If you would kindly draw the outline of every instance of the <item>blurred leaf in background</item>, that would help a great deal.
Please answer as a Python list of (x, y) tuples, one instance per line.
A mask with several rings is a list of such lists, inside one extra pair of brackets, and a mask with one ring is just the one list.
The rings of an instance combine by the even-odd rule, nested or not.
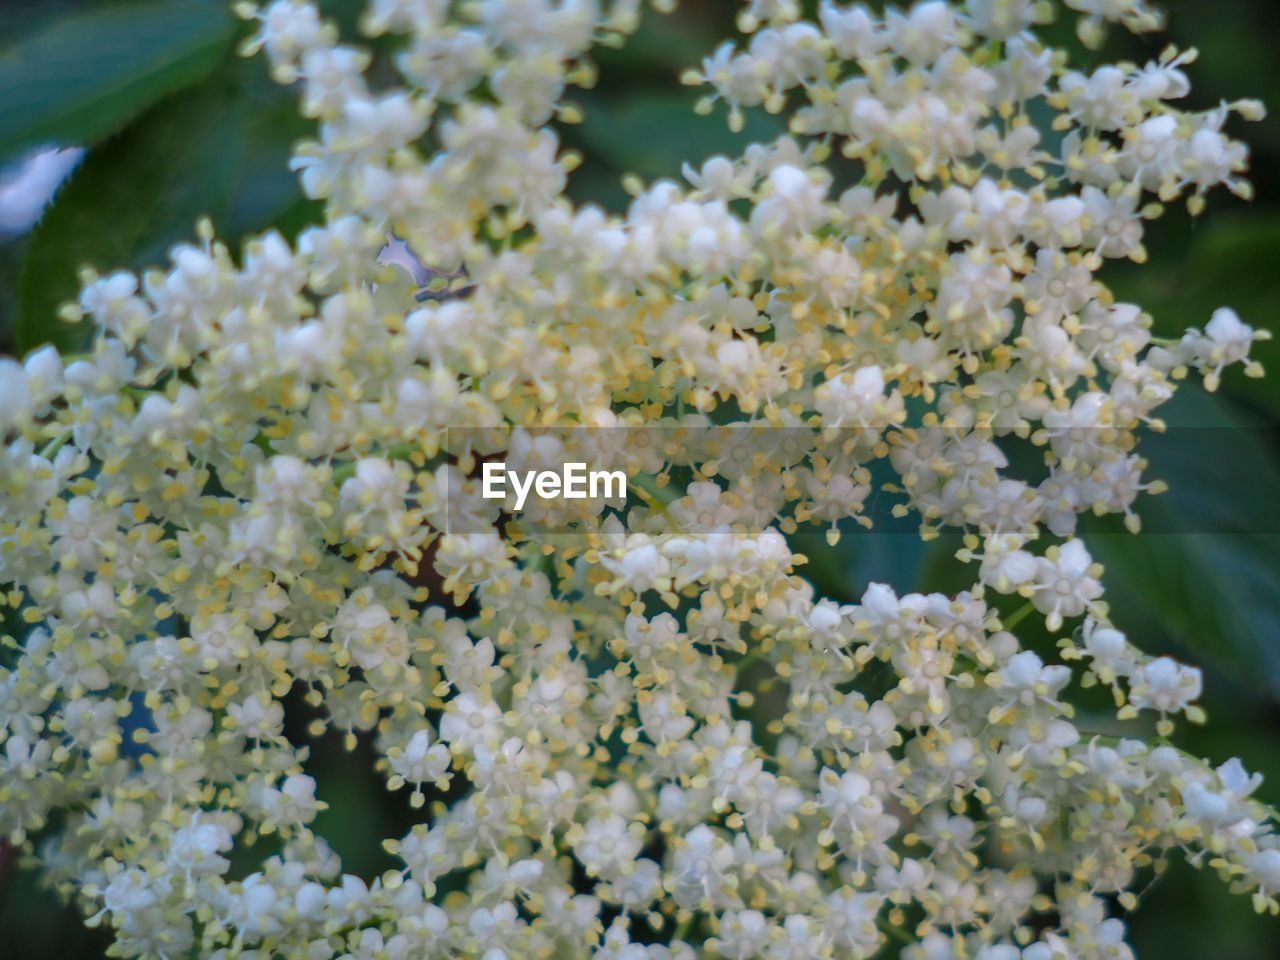
[(1169, 492), (1140, 502), (1144, 533), (1137, 538), (1118, 529), (1087, 537), (1097, 559), (1107, 567), (1116, 617), (1145, 648), (1171, 640), (1196, 659), (1202, 650), (1212, 654), (1215, 664), (1260, 696), (1280, 701), (1280, 523), (1280, 467), (1275, 448), (1276, 434), (1263, 417), (1234, 402), (1187, 388), (1161, 411), (1173, 427), (1145, 438), (1141, 453), (1151, 461), (1150, 475), (1169, 482)]
[(193, 237), (197, 219), (209, 215), (220, 239), (236, 250), (243, 236), (274, 226), (290, 236), (320, 216), (319, 205), (304, 200), (287, 165), (292, 144), (312, 131), (314, 125), (298, 116), (294, 95), (270, 81), (262, 58), (246, 60), (235, 54), (236, 38), (249, 28), (234, 19), (225, 0), (152, 0), (142, 3), (123, 1), (73, 4), (21, 35), (0, 57), (0, 80), (14, 96), (0, 110), (0, 154), (15, 156), (34, 145), (90, 145), (88, 155), (59, 191), (32, 232), (0, 253), (0, 345), (21, 354), (46, 341), (72, 351), (83, 345), (85, 331), (57, 320), (58, 307), (78, 295), (80, 269), (88, 264), (104, 270), (161, 266), (170, 247)]
[(272, 89), (259, 61), (238, 61), (225, 65), (197, 86), (154, 107), (126, 130), (91, 152), (58, 195), (28, 240), (14, 300), (16, 345), (22, 352), (50, 339), (64, 349), (76, 349), (85, 332), (53, 321), (60, 304), (77, 296), (77, 271), (83, 264), (139, 269), (164, 262), (166, 251), (174, 242), (191, 237), (197, 217), (209, 215), (220, 238), (231, 241), (274, 224), (290, 234), (320, 211), (303, 199), (287, 166), (291, 143), (309, 131), (288, 97)]
[(154, 0), (146, 3), (110, 5), (79, 11), (53, 20), (0, 56), (0, 87), (6, 94), (0, 106), (0, 164), (17, 158), (23, 150), (52, 143), (90, 145), (115, 132), (156, 101), (207, 76), (222, 61), (236, 29), (229, 6), (216, 0)]

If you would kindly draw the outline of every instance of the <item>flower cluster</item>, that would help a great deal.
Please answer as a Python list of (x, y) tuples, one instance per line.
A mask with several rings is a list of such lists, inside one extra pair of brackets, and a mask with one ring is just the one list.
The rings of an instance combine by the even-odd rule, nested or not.
[[(900, 940), (907, 960), (1115, 960), (1129, 956), (1122, 919), (1145, 870), (1181, 852), (1280, 911), (1280, 835), (1238, 760), (1213, 768), (1164, 741), (1178, 716), (1200, 721), (1198, 670), (1138, 651), (1108, 620), (1100, 569), (1075, 531), (1082, 512), (1124, 515), (1135, 532), (1145, 473), (1137, 436), (1192, 370), (1210, 387), (1262, 337), (1227, 309), (1175, 342), (1156, 339), (1140, 306), (1116, 302), (1097, 274), (1108, 258), (1143, 259), (1146, 224), (1179, 198), (1198, 211), (1213, 186), (1247, 196), (1246, 149), (1223, 132), (1228, 116), (1261, 117), (1256, 101), (1184, 111), (1190, 50), (1080, 73), (1036, 32), (1056, 14), (1077, 14), (1087, 43), (1109, 24), (1150, 31), (1160, 20), (1141, 0), (929, 0), (883, 14), (824, 1), (812, 23), (788, 0), (753, 0), (739, 18), (746, 46), (725, 43), (685, 78), (709, 88), (702, 107), (786, 113), (789, 135), (684, 169), (685, 183), (635, 184), (624, 216), (572, 204), (564, 194), (576, 157), (561, 150), (553, 123), (581, 120), (565, 91), (594, 81), (590, 49), (635, 30), (639, 0), (370, 0), (361, 47), (344, 41), (309, 0), (242, 5), (259, 48), (320, 131), (292, 159), (307, 195), (325, 201), (326, 220), (291, 243), (269, 232), (234, 256), (204, 225), (163, 271), (87, 274), (70, 318), (97, 331), (89, 354), (0, 360), (0, 582), (15, 630), (0, 665), (0, 832), (35, 856), (52, 884), (113, 930), (120, 956), (232, 958), (593, 957), (599, 960), (868, 958)], [(821, 597), (804, 577), (798, 535), (866, 525), (875, 469), (924, 535), (962, 530), (974, 586), (954, 596), (897, 593), (876, 583), (853, 605)], [(377, 751), (377, 771), (419, 822), (384, 845), (398, 868), (361, 880), (311, 828), (324, 803), (292, 715)], [(535, 464), (580, 457), (575, 442), (642, 482), (638, 500), (547, 503), (520, 523), (475, 492), (485, 458)], [(1104, 737), (1075, 722), (1072, 684), (1110, 687), (1122, 723), (1148, 712), (1162, 737)], [(1020, 644), (1016, 622), (1035, 613), (1062, 639), (1058, 664)], [(1034, 479), (1009, 468), (1016, 447), (1044, 467)]]

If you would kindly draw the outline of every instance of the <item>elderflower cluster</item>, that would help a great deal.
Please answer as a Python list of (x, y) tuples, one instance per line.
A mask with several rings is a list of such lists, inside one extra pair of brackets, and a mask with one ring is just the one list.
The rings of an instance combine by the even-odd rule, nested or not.
[[(1130, 957), (1123, 920), (1147, 869), (1181, 853), (1280, 911), (1280, 834), (1238, 760), (1213, 768), (1165, 741), (1177, 717), (1199, 721), (1200, 671), (1135, 649), (1109, 621), (1100, 567), (1074, 532), (1082, 512), (1124, 515), (1134, 531), (1146, 480), (1138, 435), (1192, 370), (1210, 387), (1263, 336), (1226, 309), (1176, 342), (1156, 339), (1140, 306), (1117, 302), (1097, 275), (1108, 258), (1143, 259), (1146, 225), (1179, 198), (1197, 211), (1216, 185), (1247, 197), (1246, 149), (1223, 132), (1229, 116), (1261, 117), (1255, 101), (1187, 111), (1189, 50), (1082, 72), (1036, 31), (1056, 16), (1076, 16), (1089, 43), (1108, 25), (1154, 30), (1160, 19), (1142, 0), (929, 0), (883, 14), (823, 1), (813, 23), (789, 0), (752, 0), (739, 19), (748, 40), (725, 43), (685, 78), (709, 90), (701, 108), (785, 113), (790, 134), (634, 189), (623, 216), (565, 198), (576, 157), (561, 150), (552, 122), (581, 120), (565, 91), (593, 83), (590, 49), (636, 29), (639, 0), (371, 0), (360, 24), (368, 45), (342, 37), (309, 0), (242, 5), (259, 49), (319, 129), (292, 157), (305, 193), (324, 202), (325, 220), (290, 243), (272, 231), (234, 254), (205, 227), (159, 271), (87, 275), (74, 309), (96, 332), (88, 354), (0, 360), (0, 578), (14, 631), (0, 653), (0, 830), (129, 957), (384, 960), (430, 957), (591, 957), (600, 960), (871, 958), (893, 944), (907, 960), (1115, 960)], [(901, 594), (876, 582), (852, 605), (821, 596), (804, 577), (803, 533), (856, 529), (883, 493), (927, 535), (962, 530), (974, 585), (956, 596)], [(305, 732), (366, 744), (416, 824), (384, 844), (395, 865), (376, 878), (351, 876), (314, 826), (328, 788), (311, 777)], [(577, 442), (631, 474), (639, 493), (625, 501), (545, 503), (520, 520), (475, 493), (482, 462), (566, 460)], [(1073, 686), (1109, 687), (1122, 723), (1146, 715), (1163, 736), (1102, 737), (1074, 719)], [(1064, 635), (1057, 664), (1020, 644), (1016, 624), (1031, 614)], [(1042, 466), (1038, 477), (1009, 467), (1017, 449)]]

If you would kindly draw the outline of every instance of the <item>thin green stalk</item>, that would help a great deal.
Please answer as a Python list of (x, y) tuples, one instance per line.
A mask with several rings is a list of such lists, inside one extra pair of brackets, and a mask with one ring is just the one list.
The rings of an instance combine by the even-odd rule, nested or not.
[(56, 454), (66, 443), (70, 441), (73, 435), (73, 430), (67, 430), (57, 437), (49, 441), (39, 452), (40, 457), (47, 460), (52, 459)]
[(679, 923), (672, 935), (671, 942), (673, 943), (678, 940), (682, 940), (688, 935), (692, 928), (696, 918), (694, 914), (690, 913), (684, 920)]
[(1002, 624), (1005, 630), (1011, 630), (1030, 614), (1035, 609), (1033, 601), (1027, 601), (1026, 603), (1007, 618), (1002, 618)]
[(918, 943), (917, 938), (901, 927), (893, 924), (883, 917), (877, 917), (877, 925), (880, 930), (903, 945), (912, 945)]

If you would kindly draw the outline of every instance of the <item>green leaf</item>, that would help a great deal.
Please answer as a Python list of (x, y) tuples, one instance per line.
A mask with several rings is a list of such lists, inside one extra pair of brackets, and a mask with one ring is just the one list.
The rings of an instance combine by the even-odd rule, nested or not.
[[(1156, 334), (1176, 338), (1191, 326), (1203, 329), (1215, 309), (1225, 306), (1235, 309), (1245, 322), (1257, 328), (1274, 330), (1280, 327), (1280, 273), (1275, 266), (1280, 260), (1280, 229), (1275, 210), (1253, 209), (1193, 220), (1174, 210), (1168, 223), (1161, 223), (1150, 265), (1110, 264), (1106, 278), (1119, 298), (1136, 303), (1154, 317)], [(1280, 341), (1255, 343), (1252, 355), (1268, 368), (1269, 376), (1261, 380), (1246, 378), (1238, 367), (1224, 375), (1224, 390), (1280, 417)]]
[(1105, 582), (1113, 620), (1150, 653), (1180, 645), (1190, 658), (1222, 668), (1254, 689), (1280, 699), (1280, 518), (1274, 495), (1280, 488), (1280, 469), (1266, 426), (1255, 423), (1229, 402), (1188, 387), (1167, 407), (1168, 433), (1145, 437), (1140, 452), (1151, 461), (1147, 476), (1165, 479), (1170, 492), (1139, 501), (1144, 527), (1142, 534), (1088, 533), (1085, 538), (1093, 555), (1106, 566)]
[(62, 190), (31, 235), (18, 280), (15, 337), (19, 353), (49, 341), (68, 351), (82, 347), (88, 331), (57, 320), (58, 307), (78, 296), (80, 268), (89, 264), (104, 273), (121, 267), (138, 270), (161, 264), (173, 244), (191, 239), (197, 219), (208, 215), (221, 239), (234, 245), (246, 234), (280, 223), (288, 236), (319, 217), (314, 204), (304, 200), (286, 163), (292, 143), (312, 128), (298, 116), (291, 95), (269, 83), (261, 60), (236, 62), (193, 89), (162, 102), (118, 136), (92, 151)]
[(139, 265), (134, 255), (148, 231), (184, 145), (184, 115), (171, 104), (159, 109), (138, 125), (89, 156), (63, 188), (30, 237), (18, 280), (15, 340), (19, 354), (50, 341), (66, 352), (79, 350), (83, 345), (84, 329), (65, 325), (56, 319), (59, 306), (76, 297), (78, 268), (91, 264), (103, 270)]
[(947, 552), (954, 553), (955, 545), (943, 540), (925, 541), (915, 532), (891, 532), (854, 528), (845, 532), (834, 548), (826, 542), (825, 533), (814, 527), (790, 538), (793, 548), (807, 557), (808, 563), (801, 571), (818, 589), (821, 595), (847, 602), (859, 601), (871, 582), (888, 584), (901, 594), (920, 590), (920, 572)]
[(739, 134), (729, 131), (724, 115), (703, 118), (692, 111), (698, 95), (690, 91), (682, 93), (660, 93), (606, 98), (596, 94), (585, 94), (580, 98), (586, 111), (586, 122), (564, 129), (566, 143), (583, 151), (588, 162), (572, 176), (577, 198), (618, 206), (616, 185), (622, 173), (634, 173), (649, 181), (662, 177), (680, 177), (682, 164), (687, 162), (696, 167), (715, 154), (738, 155), (748, 143), (772, 141), (787, 131), (782, 120), (759, 111), (747, 112), (745, 129)]
[[(248, 97), (244, 134), (244, 148), (233, 194), (227, 212), (226, 233), (234, 239), (272, 225), (288, 238), (294, 237), (303, 226), (323, 221), (322, 203), (304, 198), (298, 185), (297, 174), (289, 168), (291, 150), (299, 139), (315, 136), (315, 124), (299, 116), (296, 98), (290, 91), (278, 87), (266, 78), (265, 72), (241, 95)], [(263, 61), (259, 59), (245, 66), (262, 67)]]
[(24, 149), (48, 143), (89, 145), (122, 128), (128, 121), (170, 93), (199, 81), (214, 69), (231, 44), (235, 26), (228, 4), (217, 0), (168, 0), (131, 5), (115, 6), (64, 16), (0, 55), (0, 161), (12, 158)]
[(681, 71), (698, 66), (734, 28), (733, 8), (729, 5), (717, 8), (714, 4), (690, 4), (679, 8), (675, 15), (666, 15), (647, 10), (641, 17), (639, 28), (618, 48), (600, 48), (597, 53), (603, 80), (614, 85), (621, 76), (652, 83), (656, 73), (665, 72), (664, 80), (676, 81)]

